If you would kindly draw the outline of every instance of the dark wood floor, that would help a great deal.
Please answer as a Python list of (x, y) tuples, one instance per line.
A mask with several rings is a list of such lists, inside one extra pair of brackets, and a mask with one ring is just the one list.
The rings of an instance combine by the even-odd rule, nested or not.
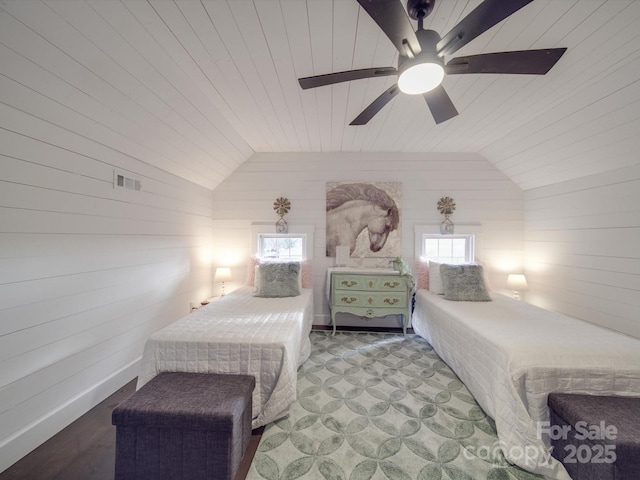
[[(113, 480), (115, 468), (115, 447), (116, 429), (111, 423), (111, 410), (135, 391), (136, 380), (133, 380), (42, 445), (0, 474), (0, 480)], [(252, 437), (235, 479), (244, 480), (260, 440), (263, 428), (252, 431)]]
[[(135, 391), (136, 380), (133, 380), (70, 425), (12, 466), (0, 474), (0, 480), (113, 480), (115, 468), (115, 428), (111, 423), (112, 410)], [(262, 434), (263, 428), (252, 431), (252, 437), (235, 479), (240, 480), (245, 479)], [(339, 330), (363, 330), (401, 333), (401, 329), (345, 327)], [(330, 326), (325, 328), (314, 326), (314, 329), (330, 329)]]

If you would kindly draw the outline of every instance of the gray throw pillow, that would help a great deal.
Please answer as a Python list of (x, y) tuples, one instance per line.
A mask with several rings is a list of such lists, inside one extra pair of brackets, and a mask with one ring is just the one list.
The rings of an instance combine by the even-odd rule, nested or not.
[(254, 296), (275, 298), (284, 297), (291, 297), (301, 295), (299, 281), (301, 267), (299, 262), (287, 262), (285, 263), (263, 263), (258, 265), (256, 273), (256, 285), (257, 289)]
[(471, 265), (465, 264), (461, 265), (441, 264), (440, 269), (444, 292), (444, 299), (454, 301), (491, 301), (483, 277), (483, 267), (480, 265)]

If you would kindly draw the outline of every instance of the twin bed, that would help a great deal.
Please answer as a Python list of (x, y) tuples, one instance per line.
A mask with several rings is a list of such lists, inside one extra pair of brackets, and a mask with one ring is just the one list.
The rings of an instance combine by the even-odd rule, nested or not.
[(550, 392), (576, 393), (597, 395), (640, 396), (640, 340), (564, 315), (548, 311), (500, 294), (490, 293), (491, 301), (448, 301), (442, 296), (421, 288), (416, 294), (416, 302), (412, 320), (414, 331), (428, 341), (439, 355), (456, 373), (472, 393), (480, 405), (495, 421), (500, 444), (507, 459), (526, 470), (541, 474), (548, 478), (570, 479), (561, 463), (548, 455), (549, 444), (548, 429), (549, 413), (546, 399)]
[(301, 288), (300, 295), (281, 298), (266, 298), (254, 296), (254, 287), (242, 287), (191, 313), (153, 334), (145, 344), (138, 380), (138, 389), (162, 371), (175, 371), (209, 373), (236, 373), (254, 375), (256, 383), (253, 395), (252, 429), (264, 425), (285, 415), (291, 405), (296, 399), (296, 379), (298, 367), (309, 357), (310, 351), (309, 335), (313, 318), (313, 297), (311, 289)]

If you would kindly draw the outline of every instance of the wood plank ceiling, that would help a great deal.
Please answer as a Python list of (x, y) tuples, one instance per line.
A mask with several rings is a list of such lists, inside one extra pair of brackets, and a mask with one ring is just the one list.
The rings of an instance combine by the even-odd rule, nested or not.
[[(531, 188), (638, 163), (640, 144), (640, 1), (628, 0), (536, 0), (473, 41), (454, 55), (537, 48), (568, 47), (567, 53), (547, 76), (461, 75), (445, 77), (444, 85), (461, 115), (440, 125), (435, 125), (422, 98), (400, 94), (365, 126), (354, 127), (347, 125), (374, 99), (397, 80), (393, 77), (365, 80), (302, 91), (296, 78), (350, 69), (397, 65), (397, 51), (355, 0), (88, 0), (1, 0), (0, 7), (0, 128), (16, 131), (16, 116), (53, 122), (68, 131), (157, 166), (211, 189), (255, 152), (479, 152), (524, 189)], [(481, 0), (439, 0), (424, 26), (444, 34), (479, 4)]]

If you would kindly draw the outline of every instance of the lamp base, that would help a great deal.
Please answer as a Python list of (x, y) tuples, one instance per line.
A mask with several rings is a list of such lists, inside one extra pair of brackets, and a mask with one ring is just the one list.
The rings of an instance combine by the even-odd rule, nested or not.
[(518, 291), (513, 291), (513, 298), (517, 300), (521, 300), (521, 299), (520, 295)]

